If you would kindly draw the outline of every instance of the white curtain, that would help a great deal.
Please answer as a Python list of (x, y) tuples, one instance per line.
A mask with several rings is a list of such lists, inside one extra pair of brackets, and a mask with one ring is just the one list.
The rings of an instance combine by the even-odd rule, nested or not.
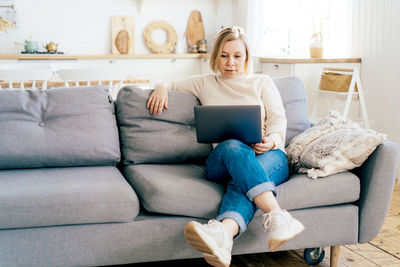
[(352, 14), (353, 0), (248, 0), (247, 20), (246, 31), (254, 54), (261, 56), (279, 56), (302, 57), (309, 57), (309, 45), (311, 41), (311, 36), (315, 33), (321, 32), (323, 37), (324, 57), (349, 57), (351, 49), (352, 23)]

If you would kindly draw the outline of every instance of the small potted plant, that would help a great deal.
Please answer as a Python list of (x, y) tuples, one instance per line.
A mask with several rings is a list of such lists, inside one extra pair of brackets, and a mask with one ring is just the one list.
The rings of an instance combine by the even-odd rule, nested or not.
[(323, 56), (323, 52), (322, 37), (322, 33), (320, 32), (316, 33), (314, 33), (311, 37), (312, 41), (310, 45), (310, 57), (313, 58), (322, 58)]
[(323, 56), (323, 40), (324, 26), (328, 21), (330, 16), (330, 12), (329, 9), (324, 17), (322, 17), (319, 15), (314, 15), (312, 18), (313, 29), (313, 33), (311, 37), (311, 41), (309, 49), (310, 51), (310, 57), (313, 58), (322, 58)]

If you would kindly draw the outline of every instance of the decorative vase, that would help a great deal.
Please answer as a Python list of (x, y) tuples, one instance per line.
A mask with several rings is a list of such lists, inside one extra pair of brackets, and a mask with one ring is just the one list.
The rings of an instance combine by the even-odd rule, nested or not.
[(323, 54), (322, 35), (321, 31), (317, 33), (314, 33), (311, 38), (312, 38), (312, 42), (310, 44), (310, 57), (313, 58), (322, 58)]
[(182, 36), (182, 38), (179, 38), (176, 45), (175, 49), (175, 53), (178, 54), (182, 54), (187, 53), (186, 48), (185, 50), (186, 44), (186, 40), (185, 36)]

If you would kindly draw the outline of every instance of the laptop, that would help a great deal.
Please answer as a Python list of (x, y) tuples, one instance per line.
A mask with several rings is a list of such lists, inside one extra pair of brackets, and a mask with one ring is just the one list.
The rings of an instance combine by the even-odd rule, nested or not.
[(196, 125), (197, 142), (202, 143), (218, 143), (230, 139), (235, 139), (247, 144), (260, 143), (262, 138), (261, 133), (262, 133), (261, 126), (261, 107), (258, 105), (225, 105), (223, 106), (195, 106), (194, 110)]

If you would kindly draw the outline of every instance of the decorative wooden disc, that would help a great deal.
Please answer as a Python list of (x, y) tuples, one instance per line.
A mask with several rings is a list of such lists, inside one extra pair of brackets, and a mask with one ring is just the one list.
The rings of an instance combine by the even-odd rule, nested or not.
[[(148, 24), (144, 31), (144, 35), (146, 43), (150, 50), (154, 53), (170, 53), (174, 51), (176, 46), (177, 40), (177, 34), (173, 27), (167, 22), (165, 21), (155, 21)], [(160, 29), (166, 31), (168, 39), (166, 43), (161, 45), (157, 44), (152, 38), (152, 34), (155, 29)]]
[(111, 16), (111, 50), (112, 54), (134, 54), (134, 20), (133, 16)]
[(128, 54), (129, 50), (129, 43), (130, 41), (129, 34), (126, 30), (122, 30), (118, 32), (118, 33), (115, 40), (115, 45), (118, 51), (122, 54)]

